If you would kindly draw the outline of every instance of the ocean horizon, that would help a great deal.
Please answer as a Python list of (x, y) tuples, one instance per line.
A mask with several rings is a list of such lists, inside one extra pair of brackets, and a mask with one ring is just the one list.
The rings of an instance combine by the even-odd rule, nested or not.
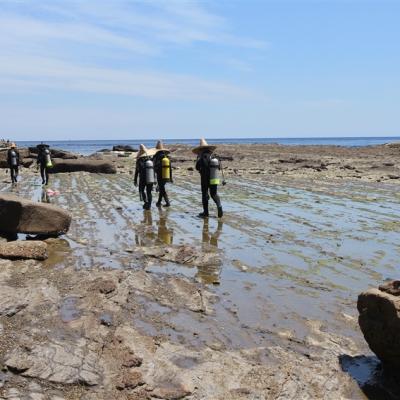
[[(323, 137), (293, 138), (221, 138), (207, 139), (208, 143), (213, 144), (271, 144), (273, 143), (285, 145), (332, 145), (348, 147), (360, 147), (384, 144), (396, 141), (400, 141), (400, 136), (389, 136), (387, 137)], [(103, 149), (111, 149), (115, 145), (130, 145), (137, 148), (142, 143), (149, 147), (154, 147), (158, 139), (136, 139), (132, 140), (126, 139), (108, 139), (106, 140), (67, 140), (43, 141), (52, 147), (84, 155), (88, 155), (99, 151)], [(196, 146), (200, 139), (163, 139), (164, 144), (182, 144)], [(15, 141), (19, 147), (30, 147), (42, 143), (42, 141)]]

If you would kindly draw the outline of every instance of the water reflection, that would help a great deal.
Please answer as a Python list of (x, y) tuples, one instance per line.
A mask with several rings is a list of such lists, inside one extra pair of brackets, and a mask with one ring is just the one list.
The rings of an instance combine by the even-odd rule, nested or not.
[(46, 189), (43, 188), (42, 190), (41, 197), (41, 202), (44, 203), (50, 203), (51, 201), (50, 202), (50, 197)]
[[(202, 249), (207, 252), (214, 251), (218, 248), (218, 243), (223, 227), (223, 221), (219, 219), (216, 229), (212, 232), (210, 232), (209, 222), (207, 218), (203, 220), (202, 237)], [(213, 284), (215, 285), (220, 283), (221, 266), (217, 265), (208, 265), (206, 266), (198, 266), (197, 268), (196, 279), (201, 282), (205, 284)]]
[(216, 228), (215, 231), (210, 233), (209, 224), (208, 218), (203, 220), (202, 239), (202, 243), (205, 244), (209, 244), (213, 246), (218, 248), (218, 241), (220, 236), (222, 232), (223, 225), (223, 221), (218, 219), (218, 223)]
[(137, 246), (149, 246), (153, 245), (156, 237), (153, 226), (153, 219), (151, 210), (143, 210), (143, 218), (140, 222), (135, 229), (135, 242)]
[(167, 245), (172, 245), (173, 243), (173, 229), (168, 227), (167, 222), (168, 224), (168, 211), (163, 212), (162, 210), (159, 210), (158, 232), (158, 240)]

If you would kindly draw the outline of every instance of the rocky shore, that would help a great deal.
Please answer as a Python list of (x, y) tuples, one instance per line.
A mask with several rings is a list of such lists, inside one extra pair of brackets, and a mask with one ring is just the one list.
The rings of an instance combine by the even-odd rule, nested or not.
[[(0, 237), (0, 322), (0, 399), (58, 400), (86, 399), (191, 399), (397, 399), (400, 392), (397, 381), (382, 371), (380, 360), (370, 351), (358, 324), (357, 298), (361, 292), (398, 278), (400, 225), (399, 221), (400, 145), (394, 144), (361, 148), (345, 148), (334, 146), (224, 145), (218, 147), (228, 184), (220, 190), (226, 214), (222, 219), (199, 220), (195, 217), (201, 206), (198, 177), (190, 147), (173, 145), (174, 185), (168, 185), (173, 207), (143, 212), (133, 180), (135, 153), (125, 148), (86, 157), (68, 155), (59, 165), (74, 163), (76, 168), (52, 173), (49, 188), (42, 188), (34, 164), (34, 153), (26, 149), (22, 158), (33, 162), (26, 168), (22, 168), (20, 182), (13, 187), (5, 170), (0, 189), (0, 197), (18, 196), (46, 207), (58, 207), (70, 216), (70, 223), (61, 236), (29, 235), (29, 229), (16, 229), (18, 241)], [(375, 321), (359, 299), (359, 309), (367, 325)], [(108, 165), (107, 169), (93, 169), (89, 165)]]

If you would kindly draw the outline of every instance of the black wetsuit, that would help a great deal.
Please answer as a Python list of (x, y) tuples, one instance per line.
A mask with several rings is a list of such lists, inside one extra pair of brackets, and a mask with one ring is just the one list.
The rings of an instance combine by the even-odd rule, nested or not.
[[(19, 171), (19, 167), (20, 159), (19, 152), (15, 149), (9, 149), (7, 153), (7, 162), (10, 170), (10, 174), (12, 183), (17, 183), (17, 179)], [(12, 158), (12, 152), (15, 152), (15, 161), (16, 159), (15, 165), (13, 165)]]
[(223, 215), (221, 202), (217, 192), (218, 188), (218, 185), (210, 185), (210, 169), (211, 151), (205, 150), (199, 154), (196, 163), (196, 170), (199, 171), (201, 178), (201, 187), (202, 195), (203, 213), (199, 215), (206, 217), (209, 215), (208, 202), (209, 198), (209, 194), (217, 206), (218, 210), (218, 216), (221, 217)]
[(150, 158), (146, 157), (140, 157), (136, 162), (136, 166), (135, 170), (134, 181), (135, 185), (137, 185), (139, 177), (139, 190), (140, 196), (144, 203), (143, 208), (148, 210), (151, 208), (152, 198), (152, 193), (153, 183), (146, 184), (146, 168), (145, 163)]
[(172, 182), (172, 168), (170, 164), (170, 179), (162, 179), (162, 159), (167, 155), (162, 151), (158, 151), (153, 158), (155, 174), (156, 174), (159, 191), (159, 196), (158, 200), (156, 204), (158, 207), (161, 206), (161, 202), (164, 197), (165, 202), (166, 202), (165, 206), (170, 206), (168, 195), (166, 191), (165, 186), (167, 182)]
[(39, 149), (37, 160), (37, 164), (41, 165), (40, 166), (40, 172), (42, 180), (42, 184), (48, 185), (49, 177), (48, 168), (46, 165), (46, 155), (43, 149)]

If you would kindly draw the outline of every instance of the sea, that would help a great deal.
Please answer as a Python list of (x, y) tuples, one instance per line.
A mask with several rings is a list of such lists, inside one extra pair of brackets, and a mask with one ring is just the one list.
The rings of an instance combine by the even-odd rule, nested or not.
[[(400, 141), (400, 136), (392, 136), (390, 137), (335, 137), (313, 138), (231, 138), (207, 139), (208, 144), (271, 144), (273, 143), (285, 145), (333, 145), (349, 147), (359, 147), (376, 145)], [(104, 149), (111, 149), (115, 145), (130, 145), (137, 149), (142, 142), (147, 147), (154, 147), (157, 141), (156, 139), (128, 140), (118, 140), (111, 139), (107, 140), (75, 140), (45, 141), (52, 147), (84, 155), (89, 155)], [(166, 139), (162, 141), (165, 145), (180, 144), (185, 144), (191, 146), (198, 145), (199, 139)], [(35, 146), (42, 141), (17, 141), (17, 146), (22, 147)]]

